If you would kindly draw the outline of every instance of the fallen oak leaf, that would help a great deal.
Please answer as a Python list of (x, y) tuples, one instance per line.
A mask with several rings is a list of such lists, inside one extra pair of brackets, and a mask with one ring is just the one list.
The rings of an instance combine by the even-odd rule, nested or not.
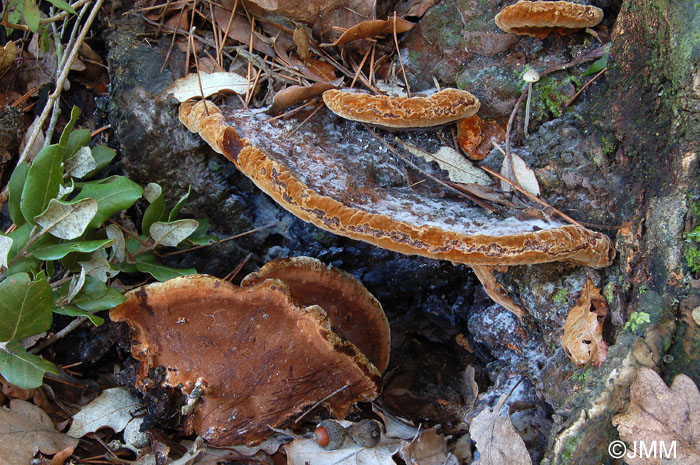
[(624, 462), (630, 465), (650, 465), (673, 464), (696, 465), (700, 464), (700, 393), (693, 380), (684, 374), (678, 374), (669, 389), (661, 377), (651, 368), (643, 367), (638, 370), (636, 379), (631, 387), (630, 404), (626, 411), (613, 417), (612, 424), (617, 427), (622, 440), (631, 444), (662, 445), (667, 448), (676, 447), (672, 462), (664, 456), (663, 452), (648, 458), (645, 454), (628, 452)]
[(422, 431), (420, 435), (414, 441), (408, 442), (404, 442), (401, 448), (400, 453), (401, 458), (408, 464), (419, 465), (459, 465), (455, 456), (447, 451), (447, 439), (442, 435), (437, 433), (437, 426), (426, 430)]
[(583, 286), (581, 293), (576, 305), (570, 310), (565, 323), (564, 332), (561, 342), (566, 353), (577, 365), (583, 366), (590, 362), (594, 366), (600, 366), (606, 358), (608, 347), (602, 336), (603, 328), (602, 323), (608, 312), (607, 304), (599, 289), (595, 288), (591, 280), (587, 279)]
[(322, 44), (322, 46), (340, 46), (352, 41), (368, 38), (380, 35), (384, 35), (393, 34), (395, 29), (397, 34), (410, 31), (416, 24), (397, 17), (394, 30), (394, 18), (389, 18), (385, 20), (379, 20), (373, 19), (362, 21), (346, 30), (336, 41), (330, 44)]
[(531, 458), (522, 439), (515, 430), (508, 416), (500, 416), (500, 412), (508, 398), (509, 394), (505, 393), (500, 398), (493, 410), (485, 408), (473, 419), (470, 425), (470, 434), (472, 439), (476, 441), (476, 446), (481, 455), (480, 465), (509, 465), (513, 464), (524, 465), (531, 465)]
[(233, 72), (218, 72), (212, 73), (200, 72), (198, 73), (190, 73), (185, 77), (177, 80), (170, 86), (164, 90), (165, 95), (170, 94), (180, 102), (197, 97), (206, 97), (224, 91), (229, 91), (238, 94), (245, 94), (248, 88), (249, 84), (247, 79)]
[(445, 146), (441, 147), (435, 154), (431, 154), (401, 140), (397, 138), (397, 142), (401, 144), (405, 149), (414, 155), (422, 157), (429, 162), (436, 161), (440, 168), (448, 172), (449, 179), (454, 182), (462, 184), (476, 184), (484, 186), (490, 185), (492, 182), (488, 174), (474, 165), (457, 151), (449, 147)]
[(323, 82), (318, 82), (307, 86), (300, 86), (296, 85), (290, 86), (276, 93), (273, 99), (273, 103), (267, 111), (268, 114), (274, 116), (279, 114), (286, 109), (290, 107), (306, 101), (318, 96), (327, 90), (333, 88), (334, 84)]
[[(504, 157), (503, 163), (501, 169), (501, 175), (509, 179), (521, 187), (528, 192), (536, 196), (540, 196), (540, 187), (534, 172), (521, 157), (511, 152), (512, 166), (508, 156)], [(501, 190), (504, 192), (510, 192), (512, 189), (508, 183), (501, 181)]]
[(72, 437), (79, 438), (89, 433), (95, 432), (102, 427), (109, 427), (117, 433), (123, 430), (132, 418), (131, 412), (139, 408), (139, 402), (124, 388), (112, 388), (104, 391), (101, 395), (81, 409), (73, 418), (73, 422), (67, 434)]
[(11, 399), (9, 409), (0, 407), (0, 464), (26, 464), (30, 462), (35, 453), (39, 451), (48, 455), (54, 454), (67, 449), (73, 450), (78, 445), (78, 440), (56, 430), (52, 421), (46, 413), (34, 404), (17, 399)]

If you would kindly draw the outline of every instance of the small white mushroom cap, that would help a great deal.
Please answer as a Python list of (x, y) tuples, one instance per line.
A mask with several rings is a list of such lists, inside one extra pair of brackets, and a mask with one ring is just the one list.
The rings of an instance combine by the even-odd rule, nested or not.
[(539, 81), (540, 77), (539, 73), (534, 69), (531, 68), (526, 71), (523, 75), (522, 79), (526, 82), (533, 83)]

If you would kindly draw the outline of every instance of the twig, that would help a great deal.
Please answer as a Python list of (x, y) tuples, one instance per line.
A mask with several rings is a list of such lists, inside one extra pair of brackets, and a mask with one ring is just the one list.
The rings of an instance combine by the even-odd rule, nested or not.
[(52, 336), (47, 338), (40, 344), (33, 348), (29, 353), (37, 354), (50, 345), (66, 336), (76, 329), (85, 322), (88, 318), (85, 316), (80, 316), (71, 321), (68, 325)]
[(186, 249), (179, 250), (166, 253), (162, 255), (162, 258), (166, 257), (180, 254), (203, 248), (208, 247), (232, 240), (252, 234), (279, 224), (278, 222), (274, 222), (267, 225), (257, 228), (248, 231), (216, 241), (210, 244), (205, 244), (196, 246)]
[(582, 225), (575, 220), (529, 192), (524, 189), (509, 179), (483, 165), (479, 166), (485, 171), (502, 181), (508, 184), (512, 187), (520, 192), (537, 203), (547, 208), (549, 208), (560, 216), (567, 221), (575, 225), (583, 227)]
[(464, 197), (485, 209), (492, 211), (493, 207), (487, 204), (480, 199), (459, 190), (440, 179), (433, 176), (420, 168), (412, 162), (395, 148), (389, 144), (372, 129), (369, 125), (365, 124), (365, 128), (386, 147), (391, 152), (402, 159), (408, 166), (421, 173), (426, 177), (439, 184), (462, 197)]
[[(83, 41), (104, 0), (97, 0), (93, 6), (91, 11), (85, 23), (75, 44), (71, 50), (70, 54), (56, 83), (54, 92), (50, 94), (43, 110), (39, 118), (39, 122), (27, 141), (27, 145), (17, 161), (17, 165), (24, 161), (30, 164), (31, 160), (29, 158), (30, 150), (36, 139), (41, 131), (41, 128), (52, 110), (54, 103), (59, 97), (62, 91), (65, 80), (66, 80), (72, 64), (77, 56), (80, 47), (79, 46)], [(4, 205), (7, 200), (8, 194), (8, 186), (6, 186), (0, 194), (0, 209)]]
[(397, 52), (397, 57), (401, 66), (403, 76), (406, 86), (406, 90), (408, 97), (411, 97), (411, 93), (404, 66), (401, 56), (400, 50), (397, 37), (396, 22), (397, 18), (396, 11), (394, 11), (393, 20), (393, 36)]
[(569, 101), (565, 104), (565, 108), (570, 106), (586, 88), (590, 85), (600, 76), (607, 71), (608, 67), (605, 67), (592, 78), (581, 87)]
[(235, 278), (242, 269), (248, 262), (252, 257), (252, 253), (248, 253), (244, 258), (236, 267), (236, 268), (226, 275), (223, 279), (230, 282)]
[(286, 138), (290, 136), (300, 129), (305, 123), (317, 113), (320, 109), (325, 107), (325, 105), (319, 104), (312, 112), (309, 116), (308, 116), (298, 125), (294, 128), (288, 132), (286, 134)]
[(355, 72), (355, 74), (351, 83), (349, 87), (353, 88), (356, 81), (361, 72), (365, 62), (368, 57), (371, 50), (373, 50), (373, 46), (372, 48), (368, 49), (364, 56), (363, 57)]

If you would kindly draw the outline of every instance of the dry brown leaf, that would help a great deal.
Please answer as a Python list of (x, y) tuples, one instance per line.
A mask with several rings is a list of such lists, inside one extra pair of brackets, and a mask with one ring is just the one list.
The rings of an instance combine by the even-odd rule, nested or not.
[(583, 286), (581, 294), (575, 307), (570, 310), (565, 323), (564, 334), (561, 342), (566, 353), (577, 365), (582, 366), (590, 362), (594, 366), (600, 366), (606, 358), (608, 346), (603, 339), (603, 322), (608, 312), (607, 303), (600, 293), (599, 289), (595, 288), (591, 280), (587, 279)]
[(275, 94), (272, 105), (266, 112), (271, 115), (276, 115), (282, 112), (286, 109), (290, 107), (311, 99), (320, 95), (325, 91), (335, 86), (330, 83), (319, 82), (308, 86), (290, 86)]
[(0, 456), (2, 464), (28, 464), (37, 451), (50, 455), (70, 448), (71, 452), (78, 445), (78, 440), (70, 437), (56, 430), (52, 421), (46, 413), (33, 404), (13, 398), (10, 402), (10, 408), (0, 408)]
[(400, 5), (397, 13), (404, 17), (422, 17), (427, 10), (439, 2), (439, 0), (410, 0), (407, 2), (403, 3)]
[(494, 271), (497, 271), (498, 266), (484, 265), (472, 265), (470, 266), (481, 283), (485, 291), (491, 299), (513, 313), (521, 320), (524, 314), (524, 310), (520, 307), (512, 300), (503, 286), (498, 282), (493, 274)]
[[(249, 22), (237, 15), (234, 17), (229, 27), (229, 20), (232, 12), (216, 5), (214, 8), (214, 19), (218, 27), (224, 32), (228, 30), (228, 37), (243, 44), (250, 46), (251, 30), (251, 26)], [(257, 33), (253, 33), (253, 49), (272, 58), (276, 56), (274, 49), (260, 38)]]
[[(631, 399), (627, 411), (612, 418), (612, 424), (617, 427), (622, 440), (638, 449), (629, 448), (625, 461), (628, 465), (653, 465), (670, 464), (696, 465), (700, 464), (700, 392), (692, 379), (683, 374), (677, 375), (669, 389), (656, 371), (642, 366), (638, 371), (636, 379), (631, 387)], [(675, 460), (667, 459), (660, 449), (662, 442), (667, 452), (675, 443)], [(655, 443), (658, 453), (651, 457), (647, 457), (640, 448), (641, 443), (648, 449)]]
[(301, 27), (297, 27), (293, 33), (293, 40), (295, 44), (299, 58), (303, 61), (306, 62), (310, 55), (310, 43), (308, 35), (305, 28)]
[(8, 67), (13, 64), (14, 61), (17, 56), (17, 48), (15, 43), (10, 40), (4, 47), (0, 47), (0, 73), (4, 71)]
[(483, 140), (482, 132), (482, 128), (485, 122), (475, 114), (470, 117), (457, 121), (457, 140), (461, 148), (470, 159), (475, 161), (483, 159), (475, 156), (476, 149)]
[(68, 458), (72, 455), (75, 448), (75, 446), (69, 446), (54, 455), (49, 464), (50, 465), (63, 465)]
[(334, 42), (341, 34), (338, 30), (346, 30), (365, 20), (371, 20), (376, 18), (376, 0), (338, 0), (332, 7), (330, 6), (319, 15), (313, 26), (314, 36), (319, 38), (323, 42)]
[(476, 446), (481, 455), (480, 465), (531, 465), (531, 459), (522, 438), (516, 432), (508, 416), (499, 415), (509, 395), (504, 393), (493, 410), (485, 408), (473, 419), (470, 425), (470, 434), (472, 439), (476, 441)]
[(404, 442), (400, 451), (400, 456), (406, 463), (416, 465), (458, 465), (456, 457), (447, 451), (447, 442), (444, 436), (437, 433), (437, 428), (432, 428), (422, 432), (418, 438), (414, 441), (408, 442)]
[[(361, 39), (370, 38), (375, 36), (393, 34), (394, 30), (394, 18), (392, 17), (385, 20), (379, 20), (373, 19), (363, 21), (353, 26), (344, 32), (336, 41), (328, 45), (337, 46), (343, 45), (349, 42)], [(396, 19), (396, 33), (398, 34), (411, 30), (415, 24), (398, 17)]]
[[(540, 196), (540, 190), (538, 182), (534, 172), (521, 157), (515, 154), (511, 153), (512, 161), (512, 167), (508, 155), (504, 158), (500, 174), (509, 179), (521, 187), (528, 192), (536, 196)], [(508, 183), (501, 181), (501, 189), (505, 192), (510, 192), (512, 189)]]
[(72, 437), (79, 438), (89, 433), (94, 432), (103, 427), (108, 427), (117, 432), (121, 432), (132, 419), (132, 412), (139, 409), (139, 402), (124, 388), (118, 387), (105, 390), (101, 395), (91, 402), (83, 407), (79, 412), (74, 415), (72, 424), (67, 434)]

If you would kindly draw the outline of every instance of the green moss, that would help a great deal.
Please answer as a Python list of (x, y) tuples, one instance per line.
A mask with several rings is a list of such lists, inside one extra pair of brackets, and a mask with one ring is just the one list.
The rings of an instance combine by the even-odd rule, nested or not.
[(575, 452), (578, 447), (580, 443), (582, 438), (579, 436), (571, 436), (566, 440), (562, 449), (561, 455), (562, 463), (566, 464), (572, 460)]
[(568, 303), (568, 291), (566, 288), (562, 288), (558, 290), (557, 290), (552, 299), (555, 302), (559, 304), (564, 304)]
[(688, 267), (691, 272), (696, 273), (700, 272), (700, 250), (695, 246), (689, 246), (685, 253), (685, 257), (686, 263)]
[(628, 329), (632, 332), (635, 332), (638, 327), (640, 328), (651, 321), (649, 313), (643, 312), (633, 312), (630, 316), (623, 329), (624, 330)]
[(615, 295), (615, 283), (611, 281), (607, 283), (604, 287), (602, 291), (602, 294), (606, 301), (609, 306), (612, 305)]
[(601, 135), (601, 143), (603, 151), (605, 155), (610, 155), (614, 153), (617, 147), (616, 143), (612, 136), (605, 134)]
[(542, 78), (536, 85), (538, 95), (537, 100), (541, 108), (557, 118), (563, 114), (564, 106), (570, 98), (559, 90), (569, 82), (573, 82), (576, 86), (580, 86), (580, 81), (574, 76), (568, 76), (561, 80), (549, 75)]

